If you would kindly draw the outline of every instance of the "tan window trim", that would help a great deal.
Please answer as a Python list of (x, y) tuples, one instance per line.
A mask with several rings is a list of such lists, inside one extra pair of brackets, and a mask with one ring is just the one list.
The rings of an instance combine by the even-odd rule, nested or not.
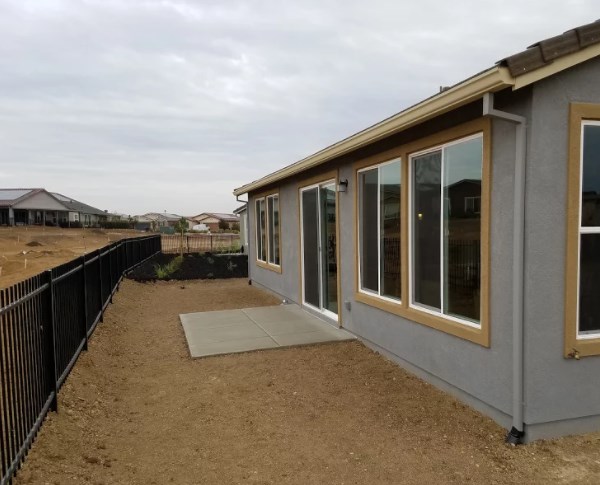
[[(355, 163), (353, 167), (354, 173), (354, 213), (355, 229), (354, 233), (355, 261), (355, 293), (354, 297), (357, 302), (363, 303), (418, 323), (486, 347), (490, 347), (489, 291), (490, 243), (489, 245), (491, 188), (491, 122), (489, 118), (480, 118), (384, 152)], [(408, 236), (409, 231), (408, 222), (409, 193), (408, 188), (408, 170), (409, 156), (414, 153), (478, 133), (483, 133), (483, 143), (481, 213), (481, 315), (479, 328), (471, 327), (440, 316), (430, 314), (409, 306), (409, 294), (408, 267), (409, 263)], [(401, 219), (401, 279), (402, 292), (401, 302), (396, 303), (359, 291), (358, 270), (359, 266), (358, 239), (358, 171), (396, 158), (401, 158), (402, 174)]]
[[(256, 212), (256, 200), (264, 199), (265, 207), (265, 225), (266, 237), (265, 239), (267, 246), (266, 252), (267, 256), (267, 261), (258, 260), (257, 249), (257, 244), (255, 244), (256, 247), (254, 251), (254, 262), (256, 266), (268, 270), (281, 274), (282, 272), (282, 246), (283, 248), (281, 237), (281, 199), (279, 189), (259, 193), (252, 197), (254, 212)], [(280, 264), (278, 265), (268, 262), (270, 249), (269, 236), (270, 231), (267, 198), (271, 196), (277, 196), (279, 203), (279, 224), (278, 228), (279, 238), (279, 252)], [(254, 215), (254, 228), (255, 240), (257, 236), (257, 222), (256, 213)]]
[(581, 339), (577, 337), (578, 326), (577, 317), (578, 311), (579, 261), (580, 203), (581, 195), (580, 191), (581, 161), (581, 126), (583, 121), (590, 120), (600, 120), (600, 104), (571, 103), (570, 107), (569, 122), (568, 180), (567, 203), (567, 226), (566, 259), (565, 304), (565, 312), (564, 329), (565, 333), (564, 348), (564, 357), (569, 358), (584, 356), (600, 355), (600, 338), (588, 339)]

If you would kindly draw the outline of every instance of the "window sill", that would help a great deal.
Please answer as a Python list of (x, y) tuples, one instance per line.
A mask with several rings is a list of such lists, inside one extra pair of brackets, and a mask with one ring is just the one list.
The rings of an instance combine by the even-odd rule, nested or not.
[[(488, 327), (485, 321), (483, 320), (480, 328), (471, 327), (451, 320), (409, 307), (399, 302), (397, 304), (380, 299), (376, 297), (357, 292), (355, 292), (355, 299), (356, 301), (379, 309), (415, 322), (482, 346), (488, 348), (490, 347), (490, 343)], [(600, 339), (598, 345), (600, 350)]]
[(256, 266), (268, 270), (281, 274), (282, 270), (281, 265), (276, 265), (264, 262), (259, 260), (255, 260)]
[(600, 337), (596, 338), (584, 339), (575, 339), (567, 344), (565, 348), (564, 357), (568, 359), (574, 358), (594, 356), (600, 355)]

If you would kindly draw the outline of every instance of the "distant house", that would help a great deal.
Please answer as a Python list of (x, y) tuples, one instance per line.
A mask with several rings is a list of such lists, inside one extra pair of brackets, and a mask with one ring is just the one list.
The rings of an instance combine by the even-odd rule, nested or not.
[(164, 212), (162, 213), (150, 212), (145, 214), (133, 217), (136, 221), (135, 229), (146, 230), (153, 229), (161, 232), (161, 228), (172, 228), (183, 218), (185, 218), (188, 224), (188, 229), (190, 229), (197, 223), (189, 218), (180, 215)]
[(20, 188), (0, 189), (0, 225), (46, 225), (55, 226), (59, 225), (67, 227), (73, 225), (94, 226), (107, 216), (101, 210), (74, 200), (57, 193), (51, 193), (42, 188)]
[(211, 231), (215, 231), (219, 229), (219, 223), (223, 222), (227, 223), (229, 229), (233, 229), (235, 224), (239, 224), (240, 220), (239, 216), (234, 213), (202, 213), (198, 215), (190, 218), (197, 224), (205, 224)]
[(106, 214), (108, 222), (124, 221), (128, 221), (130, 218), (130, 216), (126, 214), (114, 212), (107, 212)]
[(68, 210), (68, 217), (61, 220), (60, 223), (68, 224), (74, 222), (78, 222), (85, 227), (89, 227), (98, 226), (100, 222), (107, 220), (107, 214), (106, 212), (71, 198), (59, 193), (52, 193), (50, 194), (60, 201)]
[(134, 229), (136, 230), (145, 231), (149, 231), (153, 229), (153, 220), (144, 216), (134, 216)]
[(239, 218), (240, 234), (240, 238), (243, 248), (243, 252), (247, 254), (248, 246), (248, 217), (247, 204), (244, 204), (233, 211)]

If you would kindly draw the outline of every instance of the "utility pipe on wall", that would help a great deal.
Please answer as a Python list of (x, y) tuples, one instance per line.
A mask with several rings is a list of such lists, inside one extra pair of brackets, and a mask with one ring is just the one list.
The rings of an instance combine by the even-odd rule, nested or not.
[(507, 433), (506, 441), (514, 445), (522, 443), (524, 435), (524, 334), (523, 330), (524, 308), (524, 235), (525, 201), (526, 155), (527, 119), (522, 116), (494, 109), (494, 94), (486, 93), (483, 98), (483, 115), (505, 120), (516, 124), (516, 144), (514, 193), (513, 208), (513, 268), (512, 275), (513, 321), (513, 410), (512, 429)]

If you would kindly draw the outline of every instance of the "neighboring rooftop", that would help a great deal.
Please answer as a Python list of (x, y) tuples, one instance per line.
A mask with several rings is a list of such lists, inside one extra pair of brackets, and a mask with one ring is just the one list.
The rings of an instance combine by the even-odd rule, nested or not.
[(180, 220), (183, 216), (175, 214), (163, 212), (163, 213), (150, 212), (140, 216), (136, 216), (140, 221), (140, 218), (145, 218), (149, 220), (159, 220), (176, 221)]
[(51, 195), (61, 202), (64, 206), (68, 208), (69, 210), (89, 214), (100, 215), (104, 216), (108, 214), (106, 212), (94, 207), (71, 198), (59, 193), (51, 193)]
[(192, 217), (192, 219), (196, 219), (201, 217), (202, 216), (212, 217), (217, 219), (220, 220), (228, 222), (235, 222), (239, 221), (239, 217), (237, 214), (233, 213), (211, 213), (205, 212)]
[(29, 195), (33, 195), (32, 192), (39, 192), (43, 190), (38, 188), (0, 188), (0, 206), (9, 206), (13, 205), (16, 201), (24, 197)]

